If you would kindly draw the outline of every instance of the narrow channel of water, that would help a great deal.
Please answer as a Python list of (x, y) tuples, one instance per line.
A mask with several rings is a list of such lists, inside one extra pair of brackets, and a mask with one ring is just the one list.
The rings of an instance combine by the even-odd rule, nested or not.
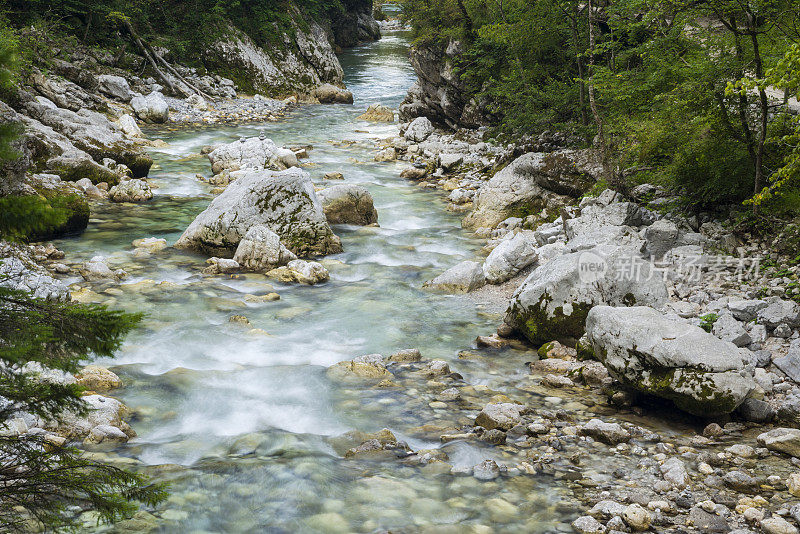
[[(149, 131), (150, 136), (164, 139), (169, 147), (155, 150), (151, 182), (158, 187), (154, 201), (137, 205), (98, 204), (85, 234), (56, 243), (75, 261), (102, 254), (132, 275), (123, 285), (99, 291), (95, 299), (119, 308), (144, 311), (148, 317), (111, 364), (127, 384), (117, 395), (137, 413), (132, 424), (139, 436), (114, 453), (151, 466), (173, 464), (151, 471), (172, 483), (170, 500), (159, 509), (167, 532), (371, 532), (388, 528), (414, 532), (449, 525), (452, 532), (483, 532), (482, 525), (494, 525), (497, 532), (553, 532), (558, 519), (553, 507), (558, 491), (540, 478), (520, 477), (488, 483), (391, 461), (345, 461), (327, 438), (355, 429), (370, 432), (387, 427), (415, 449), (442, 447), (441, 443), (415, 438), (412, 429), (426, 423), (427, 400), (416, 399), (413, 388), (374, 390), (339, 385), (326, 379), (326, 366), (367, 353), (390, 353), (403, 348), (418, 347), (426, 359), (445, 359), (472, 384), (493, 384), (497, 375), (521, 367), (521, 361), (480, 363), (457, 360), (458, 350), (468, 349), (477, 334), (490, 332), (498, 322), (465, 297), (437, 295), (420, 290), (423, 282), (460, 261), (473, 258), (481, 244), (460, 228), (460, 217), (447, 211), (439, 193), (421, 189), (399, 178), (401, 164), (372, 162), (376, 139), (396, 135), (397, 126), (362, 122), (356, 118), (372, 103), (382, 103), (396, 109), (415, 77), (407, 58), (407, 36), (390, 32), (379, 42), (347, 51), (341, 58), (347, 86), (355, 95), (355, 106), (304, 106), (277, 123)], [(171, 244), (211, 199), (210, 187), (194, 177), (211, 172), (207, 158), (198, 155), (201, 147), (263, 132), (278, 144), (313, 144), (307, 169), (319, 185), (325, 172), (342, 171), (346, 183), (361, 183), (374, 195), (380, 228), (335, 227), (345, 252), (325, 259), (332, 281), (316, 287), (274, 284), (261, 275), (205, 278), (199, 275), (206, 257), (172, 250), (144, 259), (133, 257), (131, 241), (145, 236), (164, 237)], [(492, 447), (455, 443), (444, 446), (452, 465), (471, 466), (496, 455)], [(485, 503), (500, 496), (518, 509), (501, 519)], [(279, 302), (247, 303), (247, 294), (261, 295), (274, 291), (280, 294)], [(256, 332), (228, 323), (233, 314), (246, 315)]]

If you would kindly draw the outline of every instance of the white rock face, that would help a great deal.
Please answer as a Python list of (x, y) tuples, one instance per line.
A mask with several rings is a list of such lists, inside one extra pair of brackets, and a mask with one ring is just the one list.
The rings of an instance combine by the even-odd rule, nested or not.
[(286, 247), (298, 256), (323, 255), (341, 252), (341, 243), (328, 224), (308, 173), (298, 168), (293, 168), (281, 172), (257, 171), (248, 172), (234, 182), (220, 195), (192, 222), (174, 246), (224, 255), (232, 255), (242, 239), (250, 228), (257, 225), (264, 225), (277, 234)]
[(449, 293), (466, 293), (482, 287), (485, 283), (485, 278), (482, 265), (480, 263), (472, 261), (464, 261), (449, 269), (440, 275), (424, 284), (424, 287)]
[(299, 165), (296, 155), (291, 150), (278, 147), (272, 140), (253, 137), (244, 139), (244, 143), (240, 140), (218, 147), (209, 154), (209, 159), (212, 165), (212, 172), (217, 175), (227, 171), (244, 171), (269, 169), (274, 170), (282, 170)]
[(613, 376), (628, 386), (641, 392), (672, 400), (679, 408), (697, 415), (726, 414), (737, 408), (755, 386), (751, 369), (746, 368), (747, 351), (719, 339), (696, 326), (670, 320), (652, 308), (644, 307), (617, 308), (608, 306), (597, 306), (590, 311), (586, 320), (586, 333), (595, 353)]
[(342, 83), (343, 72), (329, 39), (326, 30), (315, 21), (301, 27), (292, 20), (292, 29), (282, 36), (286, 42), (276, 47), (258, 45), (245, 33), (229, 24), (221, 33), (222, 37), (217, 41), (209, 52), (213, 57), (214, 61), (247, 73), (255, 91), (273, 94), (277, 93), (294, 94), (298, 89), (310, 94), (314, 88), (324, 83)]
[(513, 277), (520, 271), (537, 260), (537, 252), (536, 241), (532, 232), (523, 231), (515, 234), (510, 234), (508, 239), (504, 239), (489, 255), (484, 262), (483, 269), (486, 281), (491, 284), (499, 284)]
[(149, 200), (153, 198), (153, 194), (147, 182), (142, 179), (132, 179), (123, 181), (117, 185), (112, 187), (109, 191), (109, 199), (115, 202), (140, 202)]
[[(517, 290), (510, 301), (505, 319), (506, 323), (536, 344), (540, 345), (558, 339), (578, 339), (583, 335), (585, 319), (591, 308), (597, 305), (644, 305), (660, 307), (668, 300), (665, 283), (649, 262), (639, 257), (637, 247), (600, 247), (582, 252), (576, 252), (556, 257), (537, 267)], [(636, 276), (617, 276), (627, 263), (637, 260), (638, 272)]]
[(126, 102), (130, 102), (132, 98), (131, 89), (126, 79), (119, 76), (109, 75), (100, 75), (98, 78), (100, 92), (101, 92), (113, 98)]
[(233, 259), (245, 269), (254, 271), (269, 270), (284, 265), (298, 258), (280, 242), (279, 236), (265, 225), (257, 225), (250, 228), (238, 245)]
[(368, 190), (361, 186), (348, 184), (334, 186), (318, 191), (317, 194), (322, 204), (324, 212), (329, 223), (336, 224), (370, 225), (378, 223), (378, 215), (373, 203), (373, 199)]
[(424, 141), (434, 132), (434, 128), (430, 120), (426, 117), (418, 117), (410, 123), (404, 135), (405, 138), (410, 141), (415, 143), (419, 143)]
[(568, 202), (568, 197), (577, 197), (594, 184), (594, 176), (599, 175), (598, 166), (591, 157), (592, 151), (561, 150), (553, 153), (528, 153), (521, 156), (495, 175), (481, 187), (476, 197), (473, 211), (464, 219), (463, 224), (466, 228), (493, 227), (507, 218), (522, 213), (534, 214), (549, 206), (562, 205)]
[(161, 93), (157, 92), (153, 92), (146, 96), (134, 97), (130, 102), (132, 108), (137, 117), (146, 122), (157, 123), (164, 123), (168, 121), (169, 117), (169, 106)]

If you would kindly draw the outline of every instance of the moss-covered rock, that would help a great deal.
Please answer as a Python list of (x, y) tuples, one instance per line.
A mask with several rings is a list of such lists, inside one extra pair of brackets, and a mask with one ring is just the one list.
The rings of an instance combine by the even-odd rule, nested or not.
[(680, 409), (699, 416), (711, 416), (730, 413), (740, 405), (755, 386), (752, 370), (745, 366), (747, 351), (717, 338), (698, 327), (669, 319), (652, 308), (644, 307), (617, 308), (599, 305), (590, 311), (586, 324), (587, 336), (597, 357), (615, 378), (633, 390), (670, 400)]

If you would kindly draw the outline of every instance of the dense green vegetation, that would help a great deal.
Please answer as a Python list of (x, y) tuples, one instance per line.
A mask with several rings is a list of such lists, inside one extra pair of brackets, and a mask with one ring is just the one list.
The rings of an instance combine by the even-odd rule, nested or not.
[[(364, 3), (362, 0), (139, 0), (134, 2), (123, 0), (0, 0), (0, 8), (16, 26), (46, 25), (49, 31), (58, 31), (73, 36), (87, 45), (122, 46), (128, 41), (119, 24), (121, 18), (127, 19), (140, 34), (169, 49), (171, 54), (186, 63), (196, 63), (209, 41), (219, 34), (225, 21), (229, 21), (250, 35), (260, 45), (280, 43), (282, 32), (290, 28), (294, 6), (309, 16), (326, 20), (334, 20), (347, 10)], [(303, 24), (303, 18), (294, 18), (298, 24)]]
[[(404, 11), (419, 43), (437, 46), (455, 38), (467, 44), (467, 53), (456, 59), (458, 71), (470, 92), (486, 101), (490, 110), (501, 118), (500, 131), (507, 134), (538, 133), (547, 130), (569, 130), (602, 148), (606, 179), (620, 190), (641, 181), (661, 183), (681, 190), (690, 204), (706, 207), (755, 198), (757, 203), (769, 201), (771, 214), (792, 208), (800, 162), (797, 121), (789, 115), (781, 100), (767, 96), (768, 87), (786, 87), (792, 95), (797, 91), (800, 3), (796, 0), (759, 0), (751, 3), (734, 0), (595, 0), (591, 2), (576, 0), (404, 0)], [(770, 194), (779, 180), (782, 195)]]
[[(37, 363), (54, 370), (73, 372), (94, 356), (112, 357), (125, 335), (141, 320), (139, 315), (110, 311), (104, 307), (46, 301), (0, 285), (0, 399), (0, 428), (5, 428), (20, 410), (54, 422), (67, 413), (82, 413), (86, 409), (79, 387), (42, 381), (27, 365)], [(0, 531), (48, 531), (76, 525), (74, 512), (66, 514), (67, 508), (73, 506), (97, 511), (101, 520), (109, 521), (129, 515), (138, 509), (137, 501), (153, 505), (165, 497), (164, 488), (137, 474), (85, 458), (77, 448), (51, 441), (38, 434), (15, 435), (4, 432), (0, 434)], [(0, 239), (12, 240), (64, 223), (69, 213), (63, 206), (35, 196), (8, 196), (0, 199)], [(3, 29), (0, 33), (0, 87), (5, 87), (15, 79), (17, 66), (15, 38)], [(0, 128), (0, 167), (19, 156), (13, 148), (16, 128)]]

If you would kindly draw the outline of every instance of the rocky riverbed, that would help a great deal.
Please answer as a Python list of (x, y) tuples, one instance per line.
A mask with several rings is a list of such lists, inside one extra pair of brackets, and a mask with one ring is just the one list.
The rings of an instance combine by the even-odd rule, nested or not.
[[(102, 183), (84, 185), (92, 213), (84, 235), (28, 248), (3, 245), (3, 272), (39, 296), (145, 311), (148, 318), (115, 359), (72, 376), (41, 375), (43, 380), (75, 380), (89, 389), (90, 416), (60, 426), (20, 416), (11, 432), (45, 432), (54, 440), (74, 440), (98, 458), (139, 469), (173, 485), (169, 501), (108, 529), (116, 531), (150, 530), (369, 532), (737, 532), (795, 533), (800, 522), (800, 386), (800, 307), (790, 297), (797, 268), (782, 269), (780, 256), (760, 256), (773, 244), (742, 240), (725, 229), (715, 214), (681, 215), (666, 193), (653, 186), (637, 187), (631, 200), (595, 187), (600, 172), (593, 150), (566, 148), (569, 140), (550, 135), (520, 146), (496, 146), (482, 129), (446, 133), (424, 118), (397, 124), (393, 113), (413, 78), (402, 32), (343, 56), (344, 78), (356, 103), (323, 107), (256, 99), (231, 100), (217, 109), (166, 99), (169, 118), (186, 124), (142, 127), (149, 141), (131, 141), (132, 151), (151, 160), (149, 176)], [(223, 125), (233, 112), (258, 122)], [(94, 513), (75, 510), (89, 529), (95, 523)], [(84, 113), (97, 127), (116, 132), (95, 116)], [(38, 105), (66, 118), (37, 96)]]

